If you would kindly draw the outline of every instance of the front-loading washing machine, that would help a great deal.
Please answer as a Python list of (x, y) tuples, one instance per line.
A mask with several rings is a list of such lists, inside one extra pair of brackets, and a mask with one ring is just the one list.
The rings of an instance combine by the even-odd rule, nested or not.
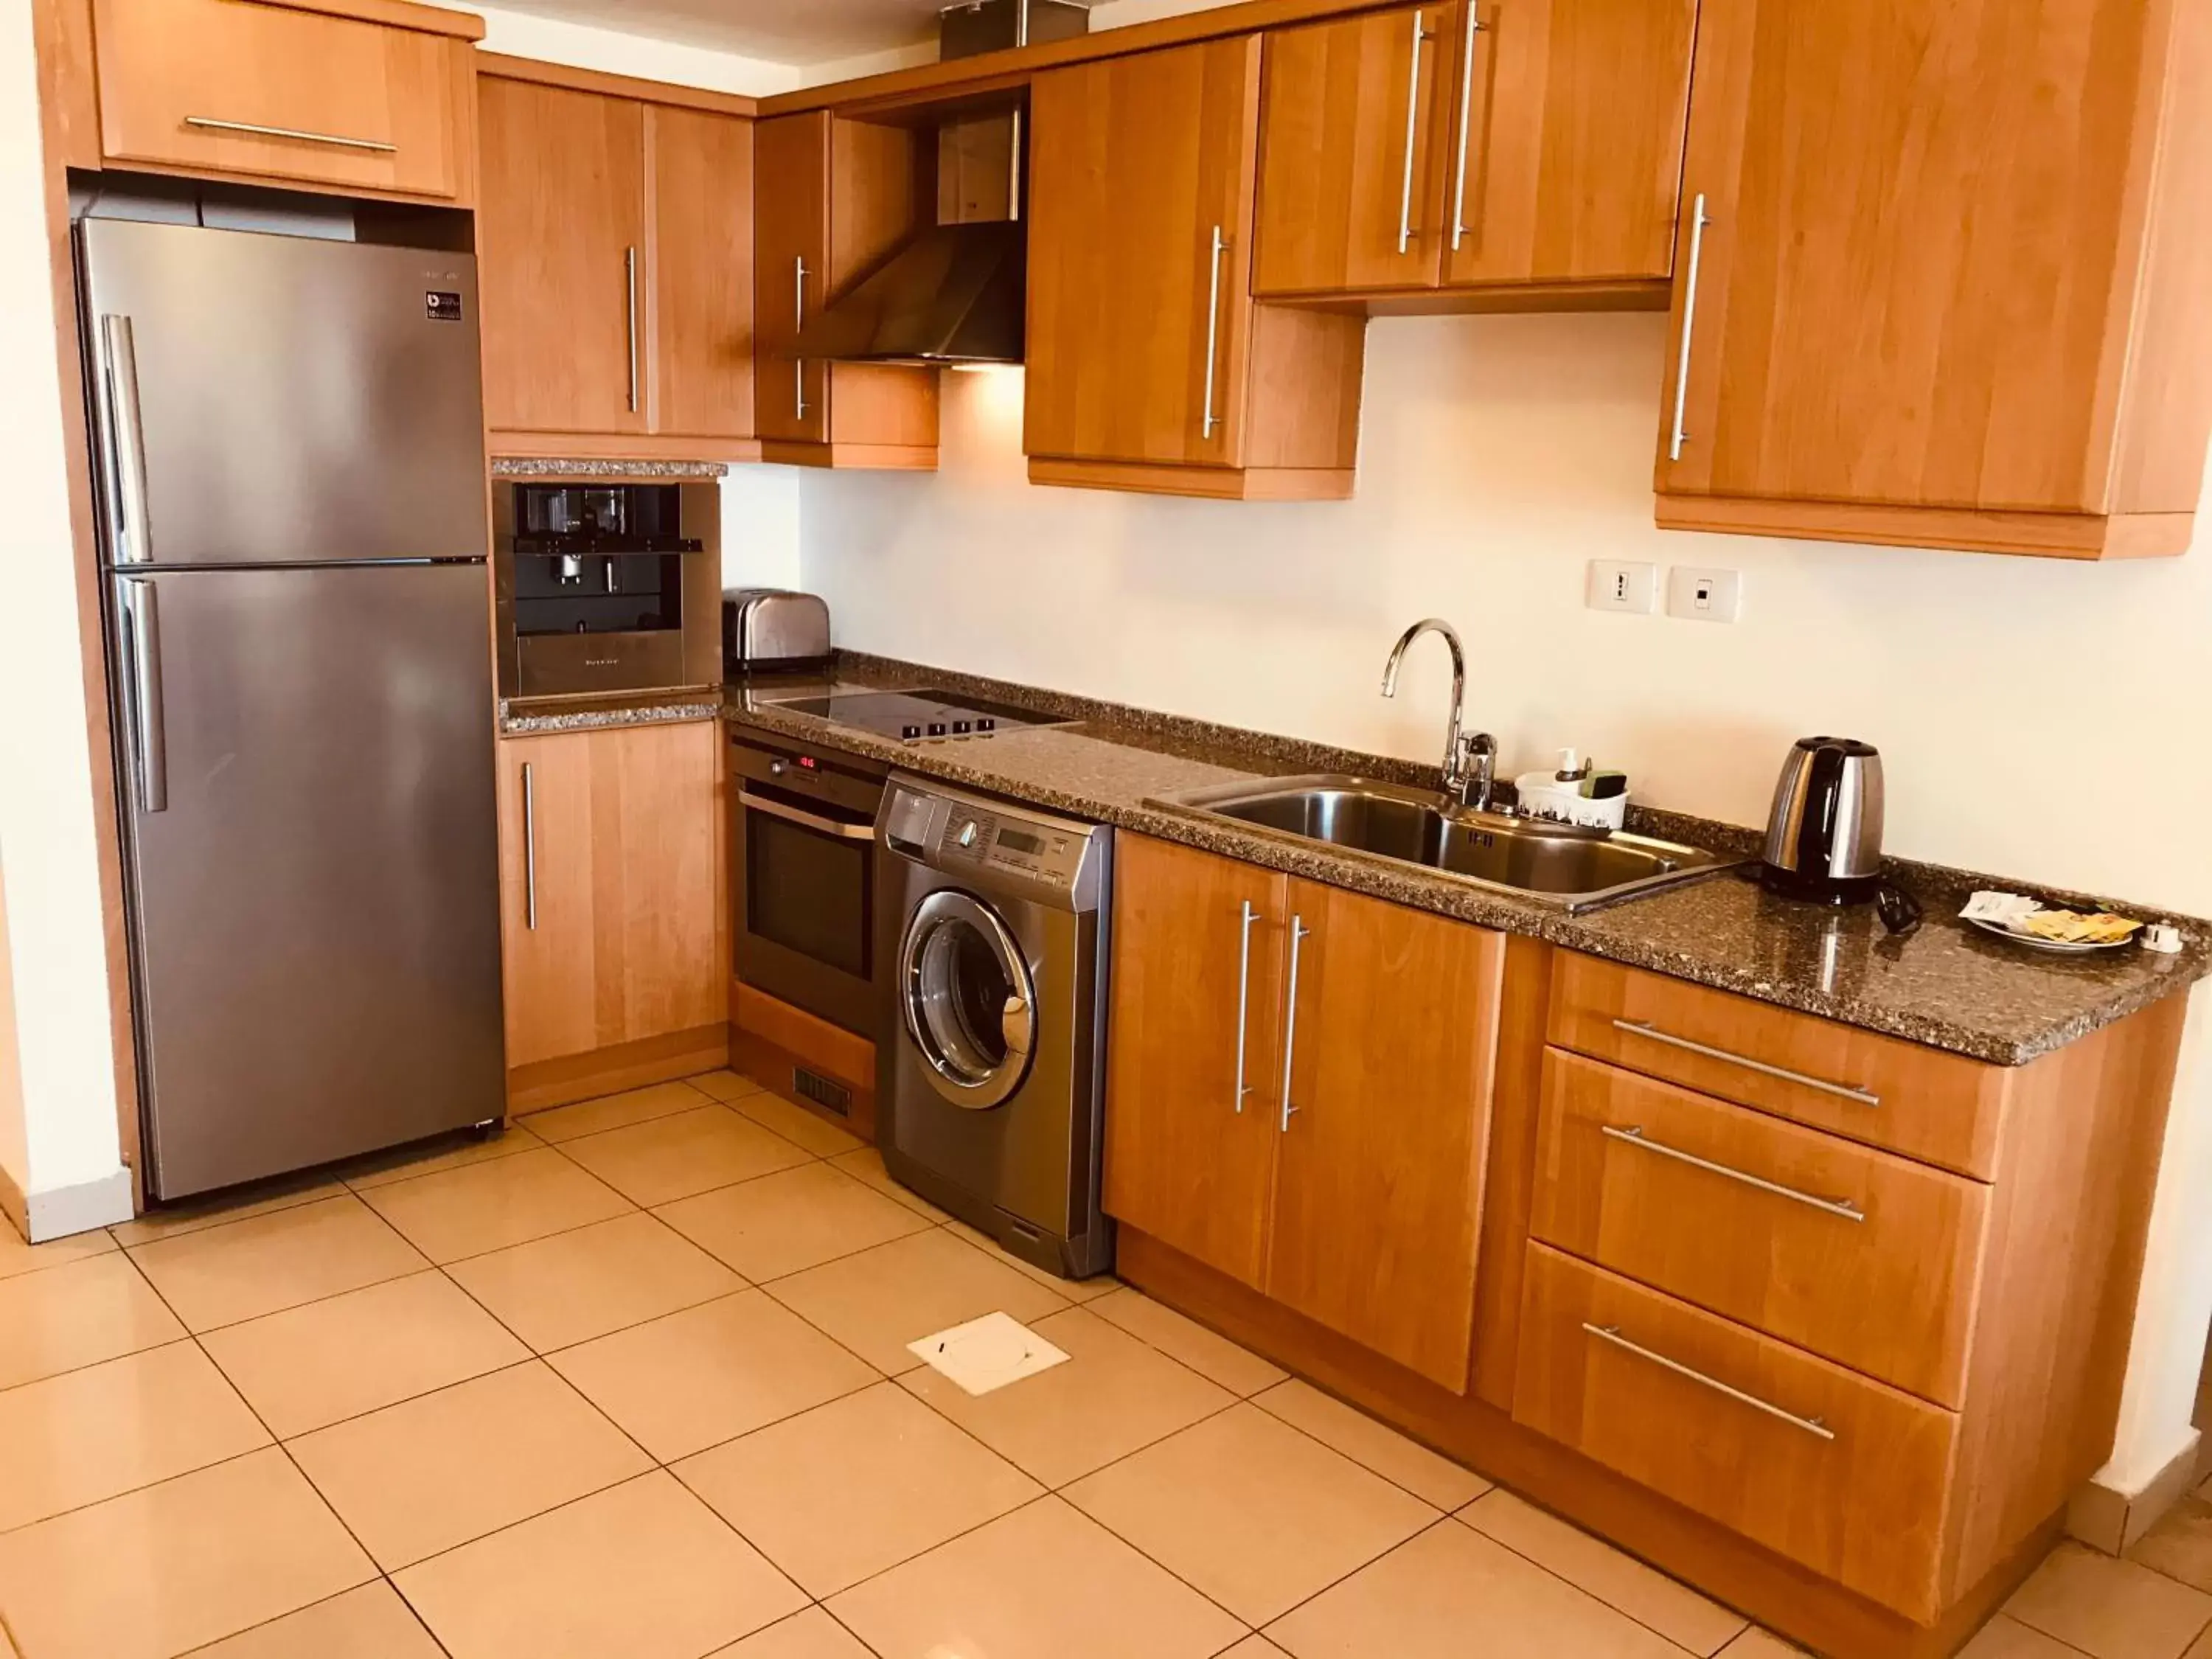
[(879, 939), (892, 1006), (878, 1060), (878, 1133), (882, 1156), (894, 1176), (1021, 1257), (1067, 1277), (1086, 1277), (1110, 1267), (1113, 1245), (1099, 1201), (1112, 831), (901, 773), (890, 780), (878, 821)]

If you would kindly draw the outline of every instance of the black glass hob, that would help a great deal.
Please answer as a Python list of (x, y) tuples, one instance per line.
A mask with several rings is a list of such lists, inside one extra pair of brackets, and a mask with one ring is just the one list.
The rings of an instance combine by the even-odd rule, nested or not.
[(875, 734), (913, 743), (991, 735), (996, 732), (1072, 724), (1071, 720), (1026, 708), (932, 688), (907, 690), (834, 690), (827, 696), (778, 699), (779, 706)]

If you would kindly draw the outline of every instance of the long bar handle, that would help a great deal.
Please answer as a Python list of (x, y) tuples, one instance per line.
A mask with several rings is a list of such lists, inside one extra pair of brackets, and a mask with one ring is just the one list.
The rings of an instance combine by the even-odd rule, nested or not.
[(1682, 323), (1680, 342), (1674, 412), (1669, 449), (1669, 460), (1680, 460), (1687, 438), (1686, 425), (1686, 402), (1705, 230), (1711, 222), (1706, 211), (1707, 196), (1699, 192), (1694, 199)]
[(811, 812), (741, 789), (737, 799), (745, 810), (761, 812), (840, 839), (860, 842), (873, 842), (877, 836), (872, 823), (849, 823)]
[(104, 394), (112, 452), (112, 482), (108, 498), (114, 563), (144, 563), (152, 557), (143, 416), (132, 320), (128, 315), (108, 313), (100, 317), (100, 335), (105, 359)]
[(1285, 1033), (1282, 1091), (1280, 1106), (1280, 1129), (1287, 1133), (1291, 1116), (1299, 1109), (1291, 1100), (1297, 1015), (1297, 999), (1302, 943), (1313, 931), (1304, 924), (1302, 916), (1294, 915), (1290, 945)]
[(1253, 1091), (1247, 1081), (1247, 1046), (1249, 1023), (1249, 999), (1252, 928), (1260, 914), (1248, 899), (1242, 903), (1239, 984), (1237, 1025), (1234, 1105), (1236, 1113), (1242, 1115), (1246, 1097)]
[(1620, 1334), (1618, 1326), (1601, 1326), (1584, 1321), (1582, 1328), (1586, 1333), (1656, 1365), (1702, 1385), (1738, 1402), (1779, 1419), (1825, 1441), (1834, 1442), (1838, 1437), (1821, 1419), (1802, 1417), (1632, 1341)]
[(537, 842), (535, 826), (534, 770), (532, 763), (525, 762), (522, 769), (525, 850), (526, 903), (526, 924), (528, 930), (535, 931), (538, 925), (537, 876)]
[(1488, 27), (1480, 21), (1478, 0), (1464, 0), (1466, 13), (1462, 46), (1462, 70), (1458, 115), (1458, 137), (1453, 216), (1450, 248), (1457, 252), (1470, 228), (1465, 222), (1471, 131), (1472, 86), (1477, 33)]
[(1201, 438), (1210, 441), (1216, 428), (1224, 422), (1214, 413), (1221, 294), (1222, 258), (1228, 245), (1220, 224), (1212, 226), (1210, 247), (1210, 283)]
[(141, 805), (144, 812), (155, 813), (167, 810), (165, 718), (157, 593), (150, 581), (127, 578), (120, 583)]
[(1863, 1223), (1867, 1219), (1865, 1212), (1850, 1200), (1827, 1199), (1782, 1184), (1649, 1139), (1638, 1125), (1625, 1128), (1607, 1124), (1600, 1126), (1603, 1135), (1850, 1221)]
[(1647, 1023), (1615, 1018), (1611, 1022), (1618, 1030), (1741, 1068), (1872, 1107), (1880, 1107), (1882, 1097), (1864, 1089), (1813, 1077), (1668, 1033)]
[(640, 383), (637, 274), (638, 250), (635, 246), (625, 248), (626, 315), (628, 359), (628, 408), (634, 414), (640, 405)]
[(1419, 106), (1424, 41), (1432, 38), (1426, 30), (1425, 9), (1413, 11), (1402, 176), (1401, 212), (1397, 251), (1401, 256), (1408, 252), (1414, 230), (1412, 220), (1416, 154), (1419, 140)]
[[(804, 325), (805, 284), (807, 270), (803, 254), (794, 257), (794, 315), (793, 331), (794, 350), (796, 355), (798, 336)], [(794, 419), (803, 421), (807, 417), (808, 408), (805, 398), (805, 358), (794, 355)]]
[(183, 118), (185, 125), (199, 129), (281, 139), (383, 154), (396, 154), (398, 146), (389, 142), (212, 118), (188, 115)]

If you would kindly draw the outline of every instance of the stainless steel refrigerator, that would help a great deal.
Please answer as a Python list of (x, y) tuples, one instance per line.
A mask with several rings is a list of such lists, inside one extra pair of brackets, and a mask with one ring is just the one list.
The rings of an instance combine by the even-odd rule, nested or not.
[(170, 1200), (496, 1119), (504, 1090), (484, 465), (473, 259), (459, 254), (180, 225), (87, 218), (76, 231), (95, 465), (149, 1193)]

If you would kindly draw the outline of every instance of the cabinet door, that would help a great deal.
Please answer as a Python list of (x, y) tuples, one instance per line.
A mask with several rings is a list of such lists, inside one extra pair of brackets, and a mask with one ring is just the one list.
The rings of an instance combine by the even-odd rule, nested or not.
[(2131, 149), (2145, 141), (2147, 44), (2172, 10), (2130, 0), (1893, 0), (1879, 6), (1808, 5), (1789, 0), (1705, 0), (1699, 23), (1657, 483), (1662, 492), (1957, 508), (2101, 511), (2105, 505), (2134, 272), (2142, 251), (2140, 192), (2127, 189)]
[(653, 105), (644, 115), (652, 207), (649, 408), (653, 432), (705, 437), (750, 437), (753, 431), (754, 359), (753, 141), (751, 123), (740, 118)]
[(1273, 1224), (1266, 1288), (1269, 1296), (1457, 1393), (1468, 1388), (1478, 1238), (1505, 944), (1504, 934), (1310, 883), (1291, 883), (1290, 1026), (1284, 1039), (1290, 1088), (1277, 1107), (1281, 1130)]
[(1458, 36), (1459, 6), (1448, 4), (1384, 11), (1271, 33), (1265, 37), (1265, 88), (1253, 285), (1259, 295), (1431, 288), (1437, 282), (1444, 237), (1443, 157), (1453, 112), (1445, 90)]
[(796, 352), (796, 336), (804, 316), (827, 300), (830, 115), (816, 112), (760, 122), (755, 126), (756, 167), (755, 202), (757, 426), (762, 438), (823, 443), (829, 436), (827, 364), (799, 359)]
[(593, 973), (592, 732), (578, 732), (501, 741), (499, 750), (503, 973), (507, 1065), (511, 1068), (600, 1047)]
[(1260, 37), (1250, 35), (1065, 68), (1038, 76), (1032, 83), (1027, 381), (1024, 448), (1031, 455), (1119, 461), (1237, 465), (1242, 460), (1249, 307), (1250, 237), (1260, 86)]
[(1457, 106), (1451, 144), (1438, 169), (1443, 176), (1446, 286), (1610, 283), (1666, 279), (1671, 269), (1697, 0), (1472, 0), (1456, 17), (1449, 101)]
[(495, 430), (628, 434), (645, 431), (641, 358), (646, 246), (646, 204), (642, 106), (634, 101), (486, 76), (478, 82), (483, 156), (479, 222), (486, 424)]
[(1273, 1170), (1285, 877), (1194, 850), (1131, 836), (1117, 843), (1103, 1206), (1110, 1215), (1255, 1287), (1262, 1284)]

